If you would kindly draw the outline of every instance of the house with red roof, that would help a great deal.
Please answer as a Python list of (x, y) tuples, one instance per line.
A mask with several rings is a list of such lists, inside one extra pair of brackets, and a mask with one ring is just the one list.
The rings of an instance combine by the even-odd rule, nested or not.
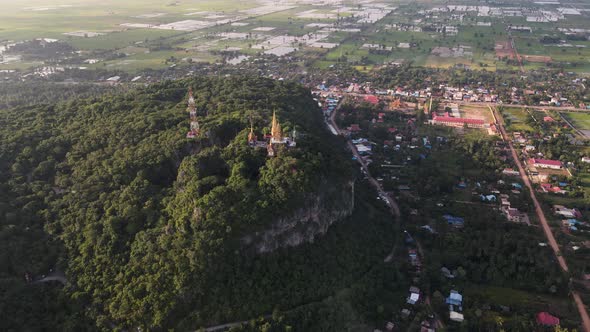
[(541, 188), (545, 193), (549, 193), (566, 194), (567, 192), (568, 191), (564, 190), (558, 186), (554, 186), (548, 183), (543, 183), (542, 185), (541, 183)]
[(543, 119), (544, 122), (554, 122), (555, 120), (550, 116), (545, 116)]
[(379, 98), (377, 96), (373, 95), (367, 95), (364, 97), (364, 101), (374, 105), (377, 105), (379, 102)]
[(560, 319), (546, 312), (539, 312), (537, 315), (536, 320), (539, 325), (548, 326), (555, 326), (560, 324)]
[(528, 163), (530, 166), (542, 168), (559, 169), (563, 168), (563, 165), (561, 161), (557, 160), (538, 159), (534, 158), (529, 158)]

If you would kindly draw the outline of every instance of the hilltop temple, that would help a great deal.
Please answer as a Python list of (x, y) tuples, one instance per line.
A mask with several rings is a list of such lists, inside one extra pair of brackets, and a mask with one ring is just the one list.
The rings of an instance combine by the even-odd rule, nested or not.
[(256, 136), (254, 133), (253, 127), (251, 124), (251, 129), (248, 138), (248, 143), (251, 147), (255, 147), (262, 148), (266, 147), (268, 154), (268, 156), (272, 157), (276, 155), (277, 150), (278, 146), (284, 146), (288, 148), (295, 147), (297, 142), (295, 141), (296, 135), (296, 131), (294, 130), (291, 136), (283, 136), (282, 129), (279, 121), (276, 116), (276, 112), (273, 112), (273, 116), (271, 124), (271, 134), (266, 136), (268, 140), (262, 141), (258, 141)]
[(186, 138), (193, 139), (200, 135), (200, 126), (198, 122), (195, 101), (193, 95), (192, 88), (189, 88), (189, 92), (187, 112), (189, 113), (190, 128), (186, 135)]

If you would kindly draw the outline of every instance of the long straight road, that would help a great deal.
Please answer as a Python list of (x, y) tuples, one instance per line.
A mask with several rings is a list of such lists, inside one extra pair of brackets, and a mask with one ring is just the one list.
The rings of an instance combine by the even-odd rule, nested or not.
[[(535, 192), (527, 175), (524, 170), (522, 163), (516, 152), (513, 145), (506, 132), (501, 114), (490, 106), (489, 105), (491, 111), (495, 116), (497, 120), (497, 125), (500, 130), (503, 140), (507, 142), (510, 148), (513, 159), (519, 170), (520, 175), (527, 188), (529, 189), (530, 196), (534, 204), (535, 210), (549, 244), (553, 251), (562, 270), (567, 273), (569, 269), (565, 260), (560, 252), (559, 246), (553, 234), (543, 211), (537, 199)], [(582, 301), (580, 296), (576, 291), (572, 290), (572, 294), (582, 320), (584, 329), (586, 332), (590, 332), (590, 318)]]

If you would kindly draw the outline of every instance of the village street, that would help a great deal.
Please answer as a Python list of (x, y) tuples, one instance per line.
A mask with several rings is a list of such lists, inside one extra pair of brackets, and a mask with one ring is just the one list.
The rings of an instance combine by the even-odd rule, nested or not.
[[(384, 191), (378, 181), (372, 177), (369, 171), (368, 166), (364, 160), (362, 159), (360, 154), (354, 145), (351, 140), (347, 139), (347, 145), (361, 165), (368, 180), (375, 188), (381, 196), (388, 201), (391, 213), (398, 221), (401, 216), (399, 206), (395, 200), (388, 194)], [(339, 103), (338, 105), (329, 117), (330, 123), (339, 134), (342, 132), (336, 123), (335, 117), (340, 105)], [(384, 260), (385, 263), (389, 263), (393, 259), (395, 251), (395, 246), (388, 256)], [(444, 325), (438, 317), (435, 316), (436, 326), (440, 328), (444, 328)], [(417, 246), (421, 257), (424, 257), (424, 252), (419, 242), (416, 241)], [(425, 302), (430, 307), (430, 296), (426, 293)]]
[[(549, 244), (553, 251), (562, 270), (567, 273), (569, 270), (566, 262), (560, 252), (559, 246), (553, 234), (543, 211), (536, 197), (535, 191), (525, 171), (521, 161), (517, 154), (511, 141), (508, 136), (503, 124), (504, 122), (501, 114), (494, 108), (490, 107), (497, 120), (496, 124), (500, 131), (503, 139), (509, 145), (513, 159), (519, 170), (520, 175), (527, 188), (529, 189), (530, 196), (534, 204), (536, 213), (540, 222)], [(590, 318), (582, 301), (579, 295), (576, 291), (572, 290), (571, 292), (583, 322), (584, 329), (586, 332), (590, 332)]]
[[(379, 183), (375, 178), (371, 176), (368, 166), (356, 148), (349, 139), (346, 144), (353, 154), (356, 159), (360, 164), (363, 171), (371, 185), (376, 189), (380, 196), (388, 201), (388, 205), (393, 216), (397, 219), (401, 216), (400, 212), (399, 207), (396, 201), (388, 194), (384, 191)], [(330, 123), (334, 128), (338, 134), (341, 134), (341, 130), (336, 123), (335, 118), (338, 109), (340, 105), (340, 103), (331, 115), (329, 119)]]

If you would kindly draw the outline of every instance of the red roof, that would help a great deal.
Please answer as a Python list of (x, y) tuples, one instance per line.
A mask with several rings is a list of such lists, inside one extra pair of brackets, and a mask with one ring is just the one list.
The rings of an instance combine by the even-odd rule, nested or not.
[(365, 101), (370, 103), (373, 104), (378, 104), (379, 102), (379, 98), (377, 96), (373, 95), (366, 95), (364, 98)]
[(378, 117), (380, 118), (384, 116), (386, 114), (384, 113), (378, 113)]
[(562, 189), (558, 186), (554, 186), (548, 183), (543, 183), (545, 184), (541, 184), (541, 187), (545, 190), (551, 192), (558, 193), (562, 191)]
[(553, 118), (549, 116), (546, 116), (543, 118), (544, 122), (553, 122), (554, 120)]
[(509, 208), (508, 211), (507, 210), (509, 216), (514, 217), (518, 217), (520, 214), (519, 210), (515, 208)]
[(558, 166), (560, 167), (562, 166), (562, 162), (557, 160), (552, 160), (540, 159), (530, 158), (529, 161), (529, 163), (535, 165), (535, 164), (542, 165)]
[(389, 129), (388, 127), (388, 132), (391, 133), (393, 133), (397, 131), (397, 128), (391, 127)]
[(557, 325), (560, 323), (560, 319), (546, 312), (541, 312), (537, 314), (537, 321), (540, 325), (553, 326)]
[(361, 129), (358, 124), (351, 124), (351, 126), (349, 128), (350, 131), (360, 131)]
[(463, 118), (459, 118), (444, 116), (436, 116), (436, 114), (433, 118), (434, 121), (440, 122), (444, 122), (470, 124), (476, 124), (481, 125), (485, 124), (485, 121), (480, 119)]

